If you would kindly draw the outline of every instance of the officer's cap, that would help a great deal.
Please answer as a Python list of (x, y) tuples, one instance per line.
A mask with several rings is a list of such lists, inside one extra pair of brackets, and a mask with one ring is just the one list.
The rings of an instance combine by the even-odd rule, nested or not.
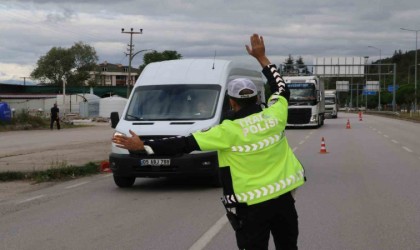
[[(228, 83), (228, 96), (240, 99), (253, 97), (257, 95), (257, 89), (254, 83), (250, 80), (246, 78), (238, 78), (233, 80)], [(241, 94), (239, 93), (243, 90), (249, 90), (251, 91), (246, 91), (247, 94)]]

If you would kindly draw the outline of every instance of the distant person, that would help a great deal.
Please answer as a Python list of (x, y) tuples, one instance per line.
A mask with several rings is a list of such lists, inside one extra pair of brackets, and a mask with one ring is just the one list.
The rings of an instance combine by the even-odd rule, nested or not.
[(59, 112), (59, 107), (58, 109), (57, 104), (53, 104), (55, 105), (51, 108), (51, 117), (50, 128), (52, 131), (53, 127), (55, 121), (57, 124), (57, 129), (60, 130)]

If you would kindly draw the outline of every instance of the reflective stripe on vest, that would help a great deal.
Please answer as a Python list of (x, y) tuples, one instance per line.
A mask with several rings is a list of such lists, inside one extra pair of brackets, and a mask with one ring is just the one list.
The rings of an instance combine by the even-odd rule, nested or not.
[(303, 180), (304, 176), (304, 171), (302, 170), (297, 173), (277, 182), (258, 188), (248, 192), (244, 193), (235, 194), (236, 198), (238, 202), (249, 202), (255, 199), (257, 199), (265, 196), (270, 195), (276, 192), (280, 192), (280, 191), (285, 189), (294, 184), (298, 181)]
[(261, 150), (265, 148), (266, 147), (270, 146), (284, 138), (285, 133), (283, 130), (280, 134), (276, 134), (273, 136), (271, 136), (260, 141), (255, 143), (246, 145), (242, 145), (232, 146), (231, 149), (232, 152), (244, 152), (244, 153), (248, 152)]

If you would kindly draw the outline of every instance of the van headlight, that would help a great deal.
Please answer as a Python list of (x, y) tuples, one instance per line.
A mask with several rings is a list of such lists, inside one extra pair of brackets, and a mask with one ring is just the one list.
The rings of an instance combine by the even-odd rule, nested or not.
[(124, 136), (127, 135), (121, 132), (116, 131), (115, 133), (114, 131), (113, 137), (118, 135), (120, 136)]

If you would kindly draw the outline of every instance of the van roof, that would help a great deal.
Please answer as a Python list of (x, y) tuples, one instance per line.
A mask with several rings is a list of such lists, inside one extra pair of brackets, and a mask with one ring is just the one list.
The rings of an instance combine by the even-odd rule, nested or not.
[(249, 78), (261, 78), (261, 73), (257, 70), (248, 66), (239, 64), (228, 60), (212, 59), (178, 59), (152, 63), (148, 64), (141, 74), (135, 86), (140, 85), (173, 84), (217, 84), (222, 85), (231, 79), (236, 78), (236, 76), (245, 76), (249, 75)]

